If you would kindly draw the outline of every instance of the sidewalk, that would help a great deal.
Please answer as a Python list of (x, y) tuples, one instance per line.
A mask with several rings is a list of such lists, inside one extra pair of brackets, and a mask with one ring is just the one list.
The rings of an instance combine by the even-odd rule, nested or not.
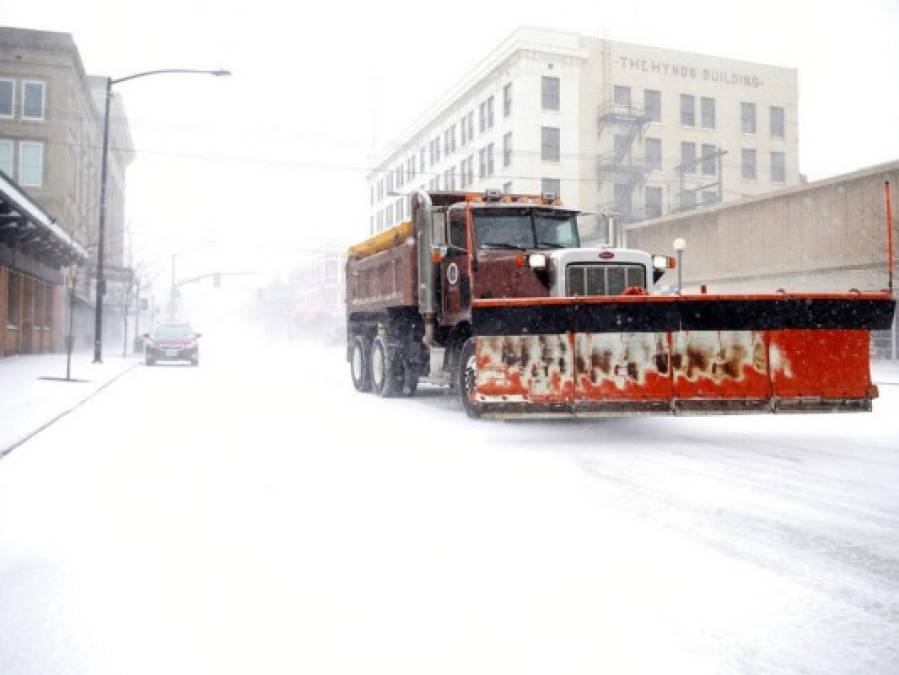
[(0, 358), (0, 457), (23, 439), (88, 398), (104, 386), (139, 363), (139, 355), (124, 359), (120, 356), (106, 355), (102, 364), (92, 364), (93, 351), (73, 353), (72, 360), (71, 377), (85, 382), (71, 382), (39, 379), (43, 377), (66, 378), (66, 355), (61, 353), (15, 356)]

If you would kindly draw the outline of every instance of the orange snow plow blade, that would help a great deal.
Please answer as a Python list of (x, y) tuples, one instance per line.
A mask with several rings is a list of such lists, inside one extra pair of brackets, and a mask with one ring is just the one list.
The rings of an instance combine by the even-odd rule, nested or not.
[(705, 414), (869, 411), (878, 389), (871, 382), (869, 366), (870, 330), (890, 327), (896, 303), (888, 293), (849, 293), (843, 294), (631, 296), (473, 300), (472, 309), (477, 365), (476, 384), (469, 398), (483, 417), (625, 416), (647, 414)]

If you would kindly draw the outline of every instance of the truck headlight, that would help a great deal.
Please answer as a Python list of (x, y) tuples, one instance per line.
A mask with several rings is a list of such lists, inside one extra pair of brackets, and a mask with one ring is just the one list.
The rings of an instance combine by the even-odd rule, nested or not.
[(545, 269), (547, 265), (547, 259), (545, 254), (532, 254), (528, 256), (528, 262), (529, 266), (533, 269)]

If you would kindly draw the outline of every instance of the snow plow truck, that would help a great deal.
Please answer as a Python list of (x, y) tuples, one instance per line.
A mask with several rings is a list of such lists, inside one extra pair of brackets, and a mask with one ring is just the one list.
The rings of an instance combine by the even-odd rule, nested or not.
[(414, 395), (419, 382), (454, 386), (469, 417), (497, 418), (870, 411), (878, 392), (869, 375), (870, 330), (889, 328), (896, 305), (890, 292), (730, 294), (661, 294), (653, 290), (662, 275), (674, 268), (674, 258), (626, 248), (581, 248), (576, 211), (565, 208), (555, 194), (511, 195), (489, 190), (485, 193), (419, 191), (411, 196), (412, 218), (349, 249), (346, 264), (347, 356), (355, 389), (387, 397)]

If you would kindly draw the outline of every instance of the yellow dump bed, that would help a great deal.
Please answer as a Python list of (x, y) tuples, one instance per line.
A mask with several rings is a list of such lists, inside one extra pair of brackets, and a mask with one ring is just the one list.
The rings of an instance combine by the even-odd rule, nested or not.
[(369, 238), (360, 243), (350, 247), (348, 251), (348, 258), (360, 259), (370, 256), (398, 245), (413, 235), (413, 223), (410, 221), (405, 221), (391, 228)]

